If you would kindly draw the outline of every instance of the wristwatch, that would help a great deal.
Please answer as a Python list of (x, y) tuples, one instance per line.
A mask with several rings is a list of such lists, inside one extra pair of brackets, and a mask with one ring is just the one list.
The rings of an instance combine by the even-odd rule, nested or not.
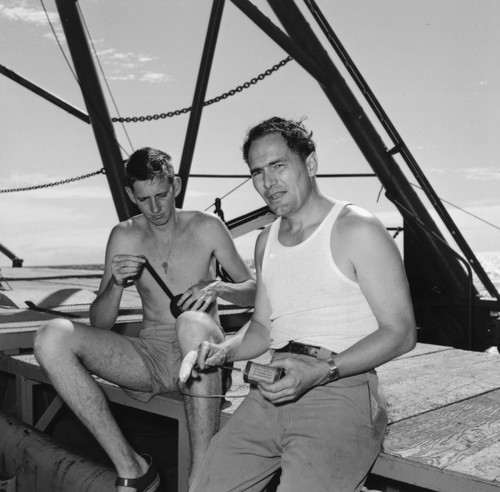
[(330, 368), (329, 371), (327, 378), (327, 382), (332, 382), (337, 380), (340, 378), (340, 374), (335, 362), (333, 356), (328, 357), (326, 360)]

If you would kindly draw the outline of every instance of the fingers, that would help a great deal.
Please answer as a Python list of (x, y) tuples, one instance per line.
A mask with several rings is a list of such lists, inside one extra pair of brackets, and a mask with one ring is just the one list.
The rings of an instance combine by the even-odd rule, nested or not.
[(188, 310), (193, 311), (206, 311), (212, 303), (216, 298), (213, 293), (208, 290), (204, 289), (198, 291), (195, 287), (191, 287), (183, 293), (181, 297), (178, 302), (179, 307), (184, 311)]
[(285, 376), (277, 382), (271, 384), (265, 383), (258, 383), (258, 389), (262, 396), (273, 403), (277, 404), (296, 400), (300, 396), (302, 392), (297, 380), (291, 376)]
[(111, 266), (111, 270), (113, 282), (118, 285), (123, 285), (127, 279), (137, 277), (141, 271), (146, 260), (143, 256), (129, 255), (114, 255)]
[(210, 368), (222, 365), (226, 361), (227, 355), (227, 351), (220, 345), (218, 345), (205, 341), (199, 345), (198, 352), (198, 356), (197, 365), (202, 371)]
[(269, 364), (270, 367), (280, 367), (285, 369), (285, 376), (279, 380), (272, 384), (264, 383), (259, 383), (258, 388), (262, 396), (275, 404), (293, 401), (300, 397), (310, 386), (308, 383), (309, 379), (309, 365), (308, 361), (301, 358), (295, 357), (291, 354), (287, 354), (273, 359)]

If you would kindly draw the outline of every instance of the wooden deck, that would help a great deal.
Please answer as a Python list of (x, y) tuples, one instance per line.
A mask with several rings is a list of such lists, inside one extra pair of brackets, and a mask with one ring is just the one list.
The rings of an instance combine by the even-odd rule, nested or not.
[[(388, 401), (389, 425), (382, 453), (374, 466), (373, 474), (390, 480), (385, 490), (405, 490), (405, 486), (392, 481), (441, 492), (500, 492), (500, 356), (460, 350), (447, 347), (418, 344), (415, 350), (383, 366), (378, 369), (382, 388)], [(56, 400), (36, 423), (33, 419), (32, 390), (37, 384), (49, 382), (30, 354), (17, 355), (11, 350), (32, 347), (33, 332), (46, 320), (58, 316), (61, 311), (80, 317), (79, 321), (88, 322), (88, 298), (95, 294), (100, 276), (94, 273), (71, 271), (63, 278), (53, 278), (52, 272), (47, 271), (41, 280), (39, 270), (34, 271), (31, 279), (28, 271), (23, 269), (2, 269), (2, 274), (13, 287), (13, 291), (2, 291), (4, 306), (0, 305), (0, 351), (6, 351), (0, 358), (0, 371), (16, 375), (18, 412), (20, 419), (43, 430), (61, 403)], [(105, 382), (101, 382), (109, 398), (118, 403), (172, 418), (179, 422), (179, 492), (185, 492), (189, 461), (189, 443), (182, 399), (177, 393), (162, 395), (145, 404), (132, 400), (118, 388)], [(137, 294), (131, 291), (126, 296), (121, 320), (126, 326), (140, 319)], [(234, 373), (231, 397), (245, 394), (248, 390), (239, 373)], [(11, 300), (20, 303), (29, 299), (49, 311), (55, 309), (57, 313), (28, 310), (26, 306), (6, 306)], [(222, 425), (241, 402), (240, 398), (229, 398), (231, 405), (222, 411)], [(67, 296), (57, 308), (50, 303), (62, 296)], [(75, 299), (84, 299), (87, 304), (76, 304)], [(20, 278), (21, 272), (27, 278)]]
[[(389, 425), (383, 451), (375, 465), (372, 474), (407, 484), (444, 492), (491, 492), (500, 490), (500, 357), (486, 354), (419, 344), (414, 351), (379, 368), (380, 379), (389, 405)], [(179, 492), (185, 492), (189, 461), (189, 443), (182, 399), (177, 393), (169, 393), (155, 398), (148, 404), (140, 403), (126, 396), (119, 388), (102, 381), (101, 384), (111, 401), (176, 419), (179, 423)], [(33, 385), (49, 382), (31, 355), (4, 356), (0, 357), (0, 370), (17, 375), (18, 383), (19, 418), (43, 430), (61, 404), (55, 401), (48, 410), (37, 422), (33, 422), (32, 403)], [(222, 411), (222, 426), (238, 406), (242, 399), (230, 398), (231, 404)], [(230, 397), (244, 394), (249, 388), (236, 376)], [(406, 490), (393, 484), (385, 490)]]

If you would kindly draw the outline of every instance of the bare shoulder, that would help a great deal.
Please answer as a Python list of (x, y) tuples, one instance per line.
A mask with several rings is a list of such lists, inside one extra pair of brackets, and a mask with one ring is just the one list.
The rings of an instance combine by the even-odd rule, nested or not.
[(115, 236), (118, 238), (128, 239), (134, 236), (141, 235), (144, 233), (145, 228), (146, 224), (146, 220), (143, 215), (137, 215), (121, 222), (114, 226), (111, 232), (111, 236)]
[(178, 211), (178, 215), (182, 229), (188, 229), (197, 234), (206, 235), (210, 235), (218, 234), (223, 230), (227, 229), (222, 220), (217, 215), (201, 211), (181, 210)]
[(386, 237), (387, 232), (384, 226), (380, 220), (367, 210), (355, 205), (348, 205), (343, 210), (337, 220), (336, 225), (338, 234), (341, 235), (343, 240), (360, 240), (375, 235), (381, 234)]
[(115, 250), (120, 250), (126, 247), (128, 251), (136, 244), (140, 243), (146, 234), (146, 220), (142, 215), (138, 215), (121, 222), (114, 226), (110, 234), (109, 240), (108, 244)]
[(392, 256), (398, 252), (396, 244), (380, 220), (367, 210), (357, 206), (349, 205), (342, 212), (338, 219), (334, 229), (335, 233), (335, 238), (332, 232), (332, 248), (335, 248), (336, 237), (341, 245), (344, 252), (348, 251), (351, 261), (363, 261), (376, 257), (380, 258), (386, 255)]

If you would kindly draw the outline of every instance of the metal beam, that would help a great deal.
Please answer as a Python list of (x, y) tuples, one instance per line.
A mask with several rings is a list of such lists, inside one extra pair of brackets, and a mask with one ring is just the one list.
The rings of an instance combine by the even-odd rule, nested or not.
[[(234, 4), (252, 19), (257, 25), (286, 51), (316, 79), (322, 88), (356, 143), (388, 192), (399, 200), (416, 216), (426, 223), (437, 235), (442, 236), (439, 230), (399, 167), (385, 147), (382, 140), (324, 49), (300, 11), (292, 0), (268, 0), (271, 6), (289, 35), (285, 34), (278, 28), (248, 0), (232, 0)], [(433, 251), (433, 257), (440, 259), (436, 263), (436, 267), (441, 273), (453, 295), (466, 297), (467, 278), (462, 266), (443, 253), (442, 249), (427, 235), (424, 240), (428, 249)]]
[(443, 222), (481, 281), (488, 291), (490, 295), (500, 300), (500, 294), (480, 263), (443, 204), (441, 200), (424, 174), (397, 130), (366, 82), (319, 8), (314, 0), (303, 0), (321, 29), (343, 63), (387, 133), (391, 138), (394, 144), (394, 148), (402, 157), (410, 169)]
[(113, 199), (119, 220), (124, 220), (137, 213), (137, 208), (130, 202), (124, 188), (125, 184), (123, 160), (103, 93), (100, 85), (98, 75), (91, 54), (80, 15), (76, 5), (76, 0), (56, 0), (56, 4), (69, 48), (82, 93), (89, 115), (92, 127)]
[(0, 64), (0, 73), (47, 100), (88, 124), (90, 124), (90, 119), (88, 115), (77, 108), (73, 106), (25, 78), (21, 76), (4, 66)]
[(225, 0), (214, 0), (210, 18), (196, 86), (182, 156), (178, 174), (182, 181), (183, 185), (181, 191), (176, 199), (176, 206), (182, 208), (184, 200), (195, 147), (205, 97), (216, 44), (223, 11)]

